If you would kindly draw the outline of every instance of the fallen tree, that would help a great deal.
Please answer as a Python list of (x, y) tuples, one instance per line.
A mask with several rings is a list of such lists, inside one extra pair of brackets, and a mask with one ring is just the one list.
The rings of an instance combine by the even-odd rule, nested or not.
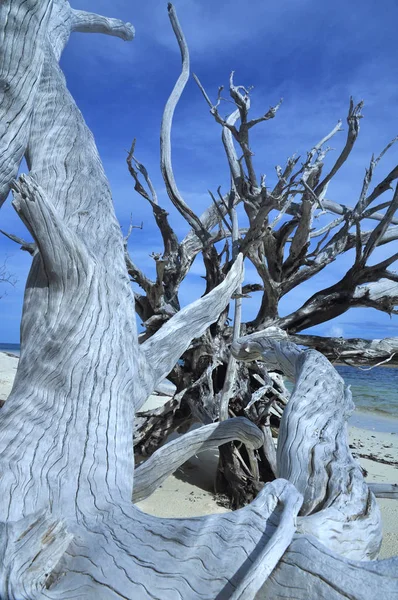
[[(219, 88), (217, 100), (213, 103), (196, 74), (195, 79), (214, 119), (221, 127), (222, 140), (232, 183), (228, 191), (210, 192), (210, 207), (200, 216), (186, 203), (175, 181), (172, 160), (171, 131), (174, 112), (191, 73), (188, 46), (176, 17), (171, 12), (171, 21), (182, 55), (182, 71), (165, 106), (161, 130), (161, 171), (171, 203), (187, 222), (188, 232), (181, 241), (171, 226), (166, 210), (161, 206), (149, 173), (136, 154), (135, 140), (126, 160), (138, 194), (150, 204), (161, 239), (159, 250), (152, 253), (156, 266), (156, 279), (150, 279), (135, 261), (128, 245), (131, 228), (125, 240), (127, 269), (135, 288), (136, 309), (142, 321), (141, 343), (147, 340), (180, 310), (179, 289), (197, 258), (202, 259), (207, 294), (222, 282), (234, 258), (240, 251), (257, 278), (234, 290), (234, 323), (228, 317), (228, 306), (200, 339), (194, 340), (169, 375), (177, 390), (173, 402), (138, 416), (135, 435), (135, 454), (147, 456), (160, 446), (173, 431), (184, 432), (195, 422), (207, 424), (233, 416), (246, 416), (263, 429), (267, 442), (255, 456), (251, 450), (231, 444), (222, 448), (219, 470), (215, 485), (216, 491), (227, 494), (234, 508), (243, 506), (256, 496), (263, 483), (275, 478), (274, 438), (289, 395), (280, 377), (265, 370), (261, 363), (237, 364), (229, 351), (231, 342), (241, 335), (276, 326), (288, 332), (292, 341), (320, 351), (333, 362), (369, 368), (381, 364), (396, 365), (398, 361), (398, 337), (379, 340), (333, 338), (309, 335), (303, 331), (337, 317), (356, 307), (370, 307), (392, 315), (397, 313), (398, 295), (397, 273), (391, 268), (398, 257), (395, 246), (398, 235), (398, 191), (388, 195), (398, 176), (398, 166), (371, 189), (377, 165), (398, 139), (393, 139), (378, 156), (372, 156), (358, 196), (340, 203), (328, 198), (328, 188), (350, 156), (359, 134), (363, 103), (350, 100), (345, 144), (333, 163), (327, 143), (343, 130), (341, 120), (308, 151), (301, 163), (299, 155), (290, 157), (284, 167), (276, 166), (276, 181), (267, 185), (265, 177), (256, 173), (250, 136), (254, 128), (275, 117), (281, 107), (281, 101), (257, 118), (251, 116), (251, 90), (235, 83), (233, 72), (229, 81), (229, 98), (223, 98), (223, 87)], [(313, 294), (299, 308), (282, 317), (278, 307), (286, 295), (327, 268), (343, 255), (350, 257), (350, 266), (334, 284)], [(242, 320), (242, 302), (260, 294), (257, 315), (251, 320)], [(387, 258), (375, 262), (374, 251), (382, 245), (391, 248)], [(225, 100), (234, 107), (227, 117), (222, 117), (221, 108)]]
[[(370, 191), (377, 165), (396, 140), (392, 140), (377, 157), (372, 157), (358, 198), (338, 203), (328, 197), (328, 186), (349, 158), (358, 137), (363, 104), (350, 101), (347, 119), (348, 132), (343, 149), (331, 165), (328, 142), (342, 131), (341, 122), (312, 147), (301, 164), (298, 156), (290, 156), (284, 168), (276, 166), (276, 183), (266, 187), (264, 177), (256, 175), (250, 138), (253, 128), (275, 117), (280, 107), (280, 102), (260, 116), (251, 118), (251, 90), (235, 84), (233, 73), (229, 82), (229, 101), (235, 105), (232, 113), (224, 119), (220, 111), (224, 100), (221, 87), (216, 102), (212, 102), (199, 79), (195, 78), (215, 120), (221, 127), (223, 145), (230, 170), (231, 186), (227, 192), (210, 193), (211, 205), (200, 217), (186, 202), (176, 185), (172, 161), (171, 130), (174, 112), (190, 74), (188, 47), (177, 19), (171, 10), (170, 18), (182, 55), (182, 71), (166, 104), (161, 129), (161, 171), (170, 200), (189, 225), (188, 233), (181, 241), (171, 226), (166, 210), (161, 206), (147, 169), (137, 158), (135, 141), (127, 158), (128, 168), (134, 180), (136, 191), (150, 204), (162, 241), (162, 247), (152, 253), (156, 264), (156, 279), (151, 281), (135, 262), (129, 252), (128, 239), (133, 226), (124, 240), (126, 262), (130, 278), (135, 284), (135, 308), (144, 325), (138, 341), (146, 341), (180, 310), (179, 291), (195, 260), (203, 257), (206, 294), (222, 283), (239, 251), (257, 272), (257, 280), (238, 287), (233, 295), (235, 310), (234, 324), (228, 319), (229, 309), (227, 305), (215, 323), (189, 345), (169, 375), (177, 391), (174, 400), (155, 410), (138, 414), (135, 426), (134, 444), (137, 456), (148, 456), (165, 441), (169, 433), (186, 431), (195, 422), (207, 424), (233, 416), (246, 416), (263, 429), (268, 442), (256, 455), (244, 447), (240, 453), (233, 445), (223, 447), (216, 485), (217, 491), (228, 495), (234, 507), (242, 506), (255, 497), (263, 483), (275, 477), (273, 442), (288, 395), (280, 377), (264, 370), (261, 364), (237, 364), (229, 352), (231, 341), (241, 335), (275, 325), (289, 332), (292, 341), (319, 350), (333, 362), (370, 368), (382, 364), (393, 366), (398, 362), (398, 338), (375, 340), (320, 337), (301, 332), (356, 307), (369, 307), (395, 315), (398, 295), (397, 275), (391, 268), (398, 256), (392, 249), (387, 258), (375, 263), (372, 253), (380, 246), (391, 247), (398, 238), (397, 193), (385, 199), (398, 175), (397, 166)], [(5, 111), (14, 115), (19, 125), (17, 135), (4, 135), (4, 177), (15, 176), (27, 143), (27, 129), (22, 124), (31, 114), (40, 66), (35, 70), (29, 62), (21, 67), (14, 56), (3, 63), (14, 83), (6, 92)], [(333, 285), (317, 292), (295, 311), (285, 316), (279, 314), (280, 301), (299, 286), (327, 268), (339, 257), (350, 252), (354, 256), (347, 272)], [(252, 320), (242, 320), (242, 306), (245, 298), (259, 295), (258, 312)], [(42, 4), (38, 13), (38, 37), (50, 13)], [(30, 40), (32, 54), (39, 66), (43, 47)], [(36, 245), (5, 233), (33, 255)], [(73, 28), (88, 31), (81, 13), (75, 13)], [(104, 20), (90, 23), (91, 30), (106, 32), (108, 26)], [(373, 221), (374, 230), (366, 229)]]
[[(267, 367), (277, 366), (296, 381), (295, 392), (282, 419), (276, 469), (283, 477), (264, 486), (252, 504), (233, 513), (190, 519), (159, 519), (137, 510), (131, 497), (145, 497), (175, 464), (205, 444), (219, 444), (237, 438), (254, 451), (264, 442), (263, 432), (248, 420), (234, 419), (199, 430), (154, 454), (149, 467), (139, 467), (134, 481), (133, 431), (135, 413), (192, 341), (216, 321), (243, 278), (242, 256), (238, 255), (224, 280), (206, 295), (171, 318), (152, 337), (140, 345), (135, 324), (134, 301), (126, 268), (123, 240), (113, 209), (109, 187), (92, 137), (66, 86), (57, 61), (71, 31), (98, 31), (126, 39), (134, 37), (132, 27), (117, 20), (73, 10), (65, 0), (6, 0), (0, 7), (6, 33), (2, 47), (2, 67), (7, 74), (7, 59), (18, 69), (16, 81), (24, 81), (20, 70), (32, 69), (40, 75), (28, 117), (25, 154), (31, 172), (15, 181), (8, 173), (0, 173), (14, 195), (13, 205), (35, 239), (35, 250), (26, 289), (21, 332), (21, 356), (13, 390), (1, 411), (0, 450), (0, 594), (1, 600), (91, 598), (251, 600), (265, 582), (267, 598), (331, 598), (372, 599), (381, 592), (387, 600), (398, 597), (397, 559), (375, 562), (381, 537), (380, 518), (374, 496), (364, 481), (358, 465), (352, 460), (345, 436), (345, 421), (353, 405), (343, 382), (328, 361), (316, 351), (305, 352), (285, 340), (284, 334), (274, 328), (254, 338), (236, 340), (232, 348), (237, 359), (261, 359)], [(16, 67), (11, 49), (23, 51), (25, 35), (39, 34), (38, 51), (31, 64), (20, 60)], [(309, 395), (314, 401), (314, 420), (307, 416), (311, 406)], [(291, 452), (288, 444), (294, 444), (299, 451)], [(324, 411), (319, 396), (325, 399)]]

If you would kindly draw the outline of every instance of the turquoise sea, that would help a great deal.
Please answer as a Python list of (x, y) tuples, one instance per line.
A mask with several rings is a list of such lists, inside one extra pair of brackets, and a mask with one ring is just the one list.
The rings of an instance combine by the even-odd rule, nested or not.
[[(398, 419), (398, 368), (378, 367), (368, 370), (347, 366), (335, 366), (336, 369), (344, 380), (346, 384), (350, 386), (352, 397), (356, 407), (355, 415), (364, 417), (368, 416), (379, 417), (382, 421), (383, 417)], [(293, 390), (293, 384), (287, 381), (286, 385), (289, 390)], [(398, 428), (398, 420), (396, 425)]]
[(346, 366), (338, 366), (337, 370), (347, 384), (351, 386), (352, 396), (358, 410), (362, 412), (375, 412), (381, 415), (398, 418), (398, 368), (379, 367), (369, 370), (362, 370), (357, 368)]
[[(381, 416), (392, 417), (398, 418), (398, 368), (379, 367), (369, 370), (364, 370), (347, 366), (338, 366), (337, 370), (343, 378), (351, 387), (353, 398), (357, 408), (360, 412), (377, 413)], [(20, 344), (14, 344), (0, 343), (0, 352), (7, 352), (19, 356), (20, 352)]]

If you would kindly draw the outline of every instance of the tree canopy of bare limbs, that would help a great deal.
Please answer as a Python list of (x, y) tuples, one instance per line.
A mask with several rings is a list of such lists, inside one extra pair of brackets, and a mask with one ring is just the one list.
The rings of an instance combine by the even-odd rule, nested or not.
[[(232, 351), (236, 361), (260, 361), (271, 370), (277, 368), (297, 384), (282, 418), (276, 461), (278, 479), (264, 486), (253, 503), (232, 513), (189, 519), (163, 519), (145, 515), (132, 501), (150, 494), (163, 478), (194, 452), (238, 440), (253, 452), (264, 444), (264, 432), (248, 419), (237, 418), (209, 424), (161, 448), (144, 465), (134, 469), (133, 440), (135, 413), (196, 337), (200, 337), (219, 317), (243, 279), (243, 255), (239, 252), (222, 281), (200, 299), (173, 315), (148, 339), (140, 345), (135, 324), (134, 300), (125, 263), (125, 246), (113, 209), (109, 187), (92, 136), (66, 87), (58, 61), (71, 32), (99, 32), (131, 41), (135, 32), (130, 24), (73, 9), (65, 0), (4, 0), (0, 6), (1, 31), (0, 62), (3, 101), (0, 105), (2, 127), (9, 124), (1, 136), (0, 175), (3, 199), (12, 188), (14, 207), (34, 237), (33, 262), (27, 283), (22, 322), (21, 356), (13, 391), (1, 411), (0, 448), (0, 596), (2, 600), (80, 599), (251, 600), (262, 586), (266, 598), (373, 599), (376, 595), (389, 600), (398, 596), (397, 559), (375, 562), (382, 537), (377, 503), (347, 445), (345, 420), (353, 407), (349, 391), (328, 360), (315, 350), (305, 351), (289, 341), (286, 332), (276, 326), (234, 341)], [(208, 243), (202, 222), (185, 206), (192, 229), (191, 244)], [(166, 148), (163, 166), (172, 190), (176, 192)], [(30, 173), (15, 180), (19, 162), (25, 155)], [(168, 10), (175, 29), (179, 26), (172, 5)], [(394, 494), (393, 488), (375, 492)], [(185, 207), (178, 196), (175, 204)], [(165, 214), (154, 209), (162, 220)]]
[[(172, 18), (172, 25), (181, 51), (182, 71), (165, 106), (161, 128), (161, 171), (170, 200), (189, 226), (186, 236), (180, 241), (171, 225), (167, 212), (160, 204), (150, 174), (137, 155), (135, 139), (127, 158), (127, 164), (135, 183), (135, 189), (150, 205), (162, 239), (162, 249), (153, 255), (156, 265), (156, 278), (151, 280), (129, 254), (128, 243), (131, 227), (125, 240), (126, 262), (131, 280), (136, 284), (135, 303), (144, 328), (138, 339), (146, 341), (180, 310), (179, 290), (197, 257), (203, 258), (207, 294), (221, 283), (239, 252), (255, 270), (258, 279), (235, 289), (233, 324), (228, 320), (228, 307), (199, 340), (195, 339), (170, 375), (178, 393), (163, 407), (139, 415), (136, 424), (135, 444), (137, 454), (149, 455), (173, 430), (184, 431), (194, 420), (207, 424), (233, 416), (246, 416), (263, 429), (267, 442), (258, 453), (230, 447), (222, 448), (216, 490), (228, 494), (233, 506), (238, 507), (254, 497), (264, 482), (276, 476), (276, 459), (270, 426), (278, 425), (288, 394), (280, 377), (268, 374), (262, 363), (237, 364), (229, 350), (231, 342), (244, 334), (251, 334), (273, 325), (287, 332), (291, 341), (320, 351), (331, 360), (351, 365), (398, 364), (398, 337), (379, 340), (328, 338), (301, 332), (339, 316), (354, 307), (370, 307), (392, 315), (398, 312), (398, 274), (391, 268), (398, 257), (396, 242), (398, 238), (398, 165), (381, 181), (376, 179), (378, 164), (398, 139), (394, 138), (367, 166), (359, 195), (340, 203), (329, 197), (328, 188), (350, 156), (359, 134), (363, 103), (350, 99), (343, 147), (331, 163), (328, 143), (344, 130), (341, 120), (308, 151), (305, 157), (291, 156), (284, 167), (276, 166), (276, 184), (269, 189), (265, 176), (256, 173), (250, 136), (253, 129), (276, 117), (283, 100), (258, 117), (251, 115), (251, 90), (235, 83), (234, 72), (230, 76), (226, 97), (221, 86), (214, 103), (196, 75), (195, 79), (213, 118), (219, 125), (231, 181), (230, 189), (224, 194), (220, 188), (209, 194), (209, 208), (200, 216), (186, 203), (179, 190), (174, 176), (171, 153), (171, 130), (174, 112), (191, 72), (188, 47), (178, 22)], [(285, 296), (343, 256), (353, 263), (334, 284), (313, 294), (296, 310), (282, 317), (279, 312), (279, 303)], [(242, 301), (256, 295), (261, 297), (256, 316), (250, 321), (242, 322)], [(376, 262), (372, 253), (383, 245), (390, 249), (387, 258)], [(224, 105), (230, 112), (227, 117), (221, 116)]]

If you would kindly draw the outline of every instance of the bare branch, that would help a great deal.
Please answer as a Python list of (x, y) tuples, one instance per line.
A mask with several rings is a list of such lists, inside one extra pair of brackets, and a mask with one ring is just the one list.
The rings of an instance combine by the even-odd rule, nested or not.
[(398, 136), (396, 136), (389, 142), (379, 155), (375, 161), (377, 165), (386, 153), (398, 140)]
[(232, 234), (232, 228), (231, 226), (226, 219), (225, 216), (221, 210), (219, 205), (216, 199), (213, 194), (210, 190), (208, 190), (214, 205), (222, 221), (226, 226), (230, 233)]
[(135, 30), (131, 23), (125, 23), (117, 19), (105, 17), (94, 13), (72, 9), (72, 31), (88, 33), (101, 33), (121, 38), (126, 41), (131, 41), (135, 35)]
[(304, 179), (302, 179), (301, 182), (308, 193), (314, 202), (318, 205), (321, 210), (325, 210), (322, 204), (321, 198), (317, 196), (313, 189), (312, 189)]
[[(257, 179), (252, 161), (253, 154), (250, 149), (249, 145), (248, 128), (248, 123), (247, 119), (250, 108), (250, 99), (249, 90), (247, 90), (241, 86), (235, 86), (233, 81), (234, 73), (232, 70), (230, 77), (230, 82), (229, 86), (231, 99), (233, 99), (239, 110), (241, 125), (236, 138), (242, 150), (250, 184), (254, 187), (258, 187)], [(244, 94), (239, 91), (242, 89)]]
[[(130, 173), (134, 179), (136, 184), (135, 188), (137, 192), (141, 194), (144, 198), (152, 202), (157, 205), (158, 204), (158, 200), (155, 188), (154, 187), (150, 178), (147, 170), (142, 163), (140, 163), (134, 155), (136, 143), (135, 137), (134, 139), (126, 160)], [(138, 171), (143, 175), (151, 194), (151, 199), (149, 196), (141, 185), (138, 178), (138, 174), (133, 165), (133, 160), (137, 167)]]
[[(229, 402), (232, 396), (236, 375), (236, 361), (233, 355), (230, 354), (228, 361), (224, 383), (220, 399), (220, 421), (228, 420), (228, 412)], [(232, 342), (238, 339), (240, 335), (242, 315), (242, 286), (240, 282), (235, 292), (236, 296), (234, 303), (234, 317), (232, 338)], [(238, 219), (236, 210), (231, 202), (230, 215), (232, 226), (232, 258), (234, 262), (238, 258), (238, 248), (239, 232)]]
[(181, 51), (182, 65), (182, 71), (167, 101), (164, 111), (162, 120), (160, 140), (161, 158), (161, 170), (168, 194), (172, 202), (177, 209), (187, 221), (204, 244), (208, 240), (209, 234), (199, 219), (184, 201), (177, 187), (174, 176), (171, 159), (171, 134), (172, 122), (175, 109), (185, 87), (189, 77), (189, 51), (180, 25), (174, 8), (172, 4), (168, 4), (168, 9), (170, 21)]
[[(233, 124), (229, 123), (228, 120), (223, 119), (219, 114), (217, 109), (219, 104), (219, 100), (216, 105), (213, 105), (208, 95), (196, 74), (193, 74), (194, 79), (202, 93), (208, 105), (209, 105), (211, 114), (213, 115), (217, 123), (218, 123), (224, 127), (227, 127), (232, 132), (234, 136), (237, 136), (237, 131)], [(221, 86), (219, 92), (222, 88)]]
[(393, 281), (385, 280), (381, 280), (381, 281), (359, 286), (356, 289), (351, 304), (354, 306), (362, 306), (376, 308), (376, 309), (389, 314), (398, 314), (398, 310), (394, 308), (398, 305), (398, 283)]
[[(151, 365), (151, 379), (148, 385), (148, 396), (161, 380), (166, 377), (190, 343), (192, 339), (201, 336), (209, 325), (217, 319), (220, 313), (228, 303), (232, 294), (243, 277), (243, 259), (240, 254), (224, 282), (202, 298), (184, 308), (168, 321), (151, 338), (141, 345), (141, 350), (148, 365)], [(187, 328), (188, 322), (191, 328)]]
[[(340, 215), (347, 215), (353, 211), (353, 208), (343, 204), (340, 204), (331, 200), (323, 199), (322, 202), (324, 209), (332, 213)], [(300, 205), (296, 203), (292, 203), (290, 208), (287, 212), (290, 214), (296, 215), (300, 214)], [(375, 213), (365, 217), (374, 220), (381, 221), (384, 216), (382, 213)], [(398, 218), (394, 218), (391, 222), (393, 224), (398, 224)]]
[(392, 361), (394, 365), (398, 363), (398, 337), (371, 340), (359, 338), (328, 337), (302, 334), (294, 334), (288, 336), (294, 343), (312, 348), (322, 353), (332, 362), (337, 363), (344, 360), (347, 363), (354, 366), (363, 365), (371, 365), (375, 366), (386, 361)]
[(395, 357), (396, 353), (394, 351), (389, 357), (384, 360), (381, 361), (370, 367), (365, 367), (367, 368), (361, 367), (357, 367), (361, 370), (364, 371), (368, 371), (372, 370), (372, 369), (386, 364), (390, 362)]
[(239, 116), (239, 108), (232, 113), (232, 114), (227, 117), (225, 126), (223, 126), (222, 133), (222, 140), (229, 164), (232, 178), (238, 191), (242, 191), (242, 183), (241, 168), (237, 156), (233, 141), (233, 137), (229, 126), (234, 126)]
[[(8, 271), (7, 266), (7, 256), (4, 261), (0, 266), (0, 285), (5, 284), (13, 286), (15, 286), (17, 282), (17, 280), (14, 275), (10, 272)], [(8, 294), (5, 290), (4, 293), (0, 293), (0, 299), (6, 295)]]
[[(179, 244), (178, 239), (168, 220), (168, 212), (159, 206), (157, 195), (147, 170), (143, 164), (139, 162), (134, 155), (136, 140), (134, 139), (130, 150), (126, 159), (129, 171), (135, 181), (135, 190), (148, 201), (151, 205), (156, 223), (162, 236), (164, 247), (164, 256), (176, 255), (179, 250)], [(150, 191), (151, 197), (146, 191), (141, 184), (138, 178), (138, 174), (133, 165), (133, 160), (139, 172), (143, 175)]]
[(133, 261), (128, 251), (126, 237), (124, 243), (125, 253), (125, 257), (126, 265), (128, 273), (132, 280), (138, 284), (148, 295), (151, 293), (151, 289), (156, 284), (148, 278), (146, 276)]
[(357, 218), (362, 218), (363, 213), (367, 205), (366, 198), (367, 192), (373, 176), (374, 169), (376, 165), (374, 155), (372, 155), (369, 167), (365, 171), (365, 176), (364, 178), (361, 192), (360, 197), (353, 211)]
[[(394, 180), (398, 179), (398, 164), (387, 176), (382, 182), (378, 184), (374, 190), (366, 199), (366, 206), (368, 206), (378, 197), (391, 188), (392, 190), (391, 185)], [(374, 214), (372, 218), (375, 218)]]
[(309, 164), (312, 160), (319, 152), (324, 144), (331, 139), (334, 135), (342, 130), (342, 124), (341, 120), (339, 120), (335, 127), (323, 138), (314, 146), (308, 154), (307, 160), (305, 164)]
[(379, 498), (387, 498), (397, 500), (398, 498), (398, 484), (394, 483), (390, 484), (388, 483), (368, 483), (369, 487), (375, 496)]
[(218, 449), (220, 445), (237, 440), (253, 448), (259, 448), (263, 443), (263, 437), (259, 429), (247, 419), (241, 417), (200, 427), (168, 443), (157, 451), (147, 460), (135, 469), (134, 482), (133, 501), (138, 502), (151, 495), (168, 476), (174, 472), (185, 462), (195, 454), (205, 451)]
[(27, 252), (32, 255), (35, 253), (37, 247), (35, 243), (31, 242), (28, 242), (19, 237), (12, 234), (10, 234), (2, 230), (0, 230), (1, 235), (2, 234), (11, 240), (20, 245), (22, 250)]
[[(317, 230), (311, 231), (309, 236), (311, 240), (312, 239), (328, 233), (333, 229), (343, 223), (345, 219), (345, 217), (341, 217), (336, 219), (330, 223), (321, 228)], [(317, 253), (316, 251), (315, 254)]]
[(369, 209), (363, 212), (363, 219), (368, 218), (373, 214), (388, 207), (390, 205), (390, 201), (387, 201)]
[(315, 194), (319, 196), (325, 189), (325, 188), (347, 159), (351, 152), (359, 133), (359, 122), (362, 117), (361, 110), (363, 106), (363, 100), (354, 106), (353, 98), (350, 98), (350, 105), (347, 118), (348, 130), (346, 143), (344, 148), (328, 175), (319, 183), (315, 190)]
[(258, 118), (253, 119), (248, 122), (246, 126), (248, 130), (249, 129), (261, 122), (269, 120), (274, 118), (276, 114), (283, 102), (283, 98), (281, 98), (277, 104), (273, 107), (272, 107), (262, 116)]
[[(262, 194), (262, 201), (259, 209), (256, 215), (252, 220), (249, 228), (244, 239), (241, 243), (241, 251), (244, 255), (248, 254), (253, 245), (258, 244), (266, 233), (266, 228), (268, 227), (267, 218), (272, 209), (272, 205), (268, 198), (265, 188)], [(268, 235), (271, 235), (270, 231)]]
[(288, 159), (286, 165), (283, 171), (279, 166), (275, 167), (277, 174), (279, 180), (272, 192), (272, 197), (279, 198), (283, 191), (288, 185), (288, 180), (290, 177), (296, 164), (299, 161), (300, 157), (294, 155)]
[(398, 186), (397, 184), (394, 194), (393, 198), (383, 218), (373, 231), (369, 237), (364, 248), (362, 261), (364, 265), (365, 264), (380, 240), (382, 238), (391, 222), (392, 219), (396, 212), (398, 208)]

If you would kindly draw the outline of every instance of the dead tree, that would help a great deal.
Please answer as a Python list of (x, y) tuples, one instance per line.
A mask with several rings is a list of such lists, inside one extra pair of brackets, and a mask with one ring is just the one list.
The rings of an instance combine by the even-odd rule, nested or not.
[[(276, 470), (285, 476), (265, 486), (252, 504), (233, 513), (190, 519), (159, 519), (140, 512), (131, 497), (145, 497), (174, 466), (206, 444), (219, 445), (238, 438), (251, 450), (263, 444), (263, 432), (247, 419), (231, 419), (204, 427), (163, 448), (134, 473), (133, 438), (135, 412), (192, 341), (217, 319), (243, 278), (242, 256), (238, 256), (222, 283), (196, 302), (176, 314), (142, 345), (138, 343), (133, 302), (120, 229), (114, 214), (109, 187), (91, 134), (65, 85), (57, 60), (72, 31), (98, 31), (128, 40), (134, 36), (130, 24), (72, 9), (65, 0), (5, 0), (0, 6), (2, 25), (1, 63), (4, 93), (12, 96), (0, 108), (7, 107), (8, 123), (22, 113), (27, 131), (20, 139), (31, 172), (15, 181), (11, 172), (0, 172), (5, 191), (13, 189), (13, 205), (31, 233), (36, 244), (26, 289), (22, 326), (21, 356), (13, 391), (1, 411), (0, 450), (0, 596), (2, 600), (87, 599), (252, 599), (265, 581), (267, 598), (374, 598), (377, 593), (387, 600), (398, 597), (397, 560), (374, 562), (381, 539), (380, 520), (375, 499), (350, 455), (345, 436), (345, 420), (353, 405), (343, 383), (326, 359), (314, 351), (306, 353), (287, 341), (279, 330), (272, 329), (259, 338), (236, 340), (232, 348), (237, 359), (260, 359), (270, 367), (278, 365), (287, 376), (296, 378), (296, 393), (282, 419)], [(310, 389), (316, 415), (309, 441), (306, 415), (300, 427), (301, 412), (311, 411)], [(36, 38), (37, 49), (24, 61), (25, 43)], [(284, 444), (311, 449), (311, 462), (305, 452), (284, 451)], [(319, 380), (329, 401), (322, 407), (316, 387)], [(34, 88), (19, 85), (34, 78), (31, 71), (40, 75)], [(10, 137), (2, 137), (0, 157), (8, 148)]]
[[(265, 176), (256, 174), (250, 138), (252, 129), (275, 117), (282, 101), (258, 117), (251, 117), (251, 90), (235, 84), (233, 72), (230, 77), (228, 107), (232, 101), (234, 109), (227, 117), (222, 116), (223, 88), (219, 88), (217, 101), (213, 103), (198, 77), (194, 76), (214, 119), (221, 126), (222, 142), (230, 170), (231, 185), (228, 191), (210, 192), (210, 207), (199, 217), (187, 204), (179, 191), (174, 177), (171, 156), (171, 129), (174, 111), (188, 80), (190, 71), (188, 47), (178, 22), (172, 15), (171, 21), (181, 51), (182, 71), (166, 104), (161, 129), (161, 170), (170, 200), (187, 222), (189, 229), (185, 238), (180, 241), (170, 224), (166, 210), (161, 207), (149, 173), (137, 156), (135, 140), (127, 158), (128, 167), (135, 183), (135, 190), (151, 205), (163, 246), (153, 254), (156, 264), (156, 280), (149, 279), (128, 253), (128, 235), (125, 240), (126, 262), (131, 280), (137, 285), (135, 293), (136, 308), (145, 329), (139, 337), (141, 342), (147, 340), (180, 310), (179, 290), (197, 256), (203, 256), (207, 294), (222, 282), (238, 252), (256, 268), (258, 280), (238, 288), (234, 294), (235, 316), (233, 325), (229, 322), (227, 308), (199, 340), (195, 339), (171, 373), (170, 378), (177, 388), (177, 395), (161, 409), (138, 415), (135, 439), (136, 453), (150, 455), (173, 430), (185, 431), (194, 420), (207, 424), (231, 416), (247, 416), (263, 430), (268, 442), (255, 458), (247, 449), (224, 448), (216, 489), (229, 495), (235, 508), (253, 498), (264, 482), (275, 477), (275, 463), (271, 427), (277, 427), (287, 398), (280, 378), (268, 374), (260, 362), (249, 365), (235, 363), (229, 352), (230, 343), (240, 335), (276, 326), (288, 332), (292, 341), (321, 351), (332, 361), (355, 365), (398, 364), (398, 338), (379, 340), (325, 338), (299, 333), (334, 318), (355, 307), (371, 307), (392, 315), (398, 312), (398, 275), (390, 268), (398, 258), (394, 245), (398, 237), (398, 188), (389, 193), (398, 176), (398, 165), (382, 180), (373, 185), (376, 168), (383, 156), (398, 139), (394, 138), (377, 157), (372, 156), (358, 198), (349, 198), (342, 204), (328, 197), (328, 187), (351, 154), (358, 136), (363, 104), (350, 100), (345, 144), (335, 160), (330, 163), (328, 141), (344, 129), (341, 121), (310, 150), (304, 159), (292, 155), (284, 167), (276, 166), (276, 183), (267, 187)], [(355, 250), (352, 265), (335, 284), (317, 292), (291, 314), (280, 316), (278, 307), (282, 298), (351, 250)], [(261, 294), (257, 315), (250, 321), (241, 323), (240, 306), (245, 297)], [(374, 249), (389, 244), (392, 248), (388, 258), (372, 264)], [(367, 230), (365, 224), (374, 222), (374, 229)]]

